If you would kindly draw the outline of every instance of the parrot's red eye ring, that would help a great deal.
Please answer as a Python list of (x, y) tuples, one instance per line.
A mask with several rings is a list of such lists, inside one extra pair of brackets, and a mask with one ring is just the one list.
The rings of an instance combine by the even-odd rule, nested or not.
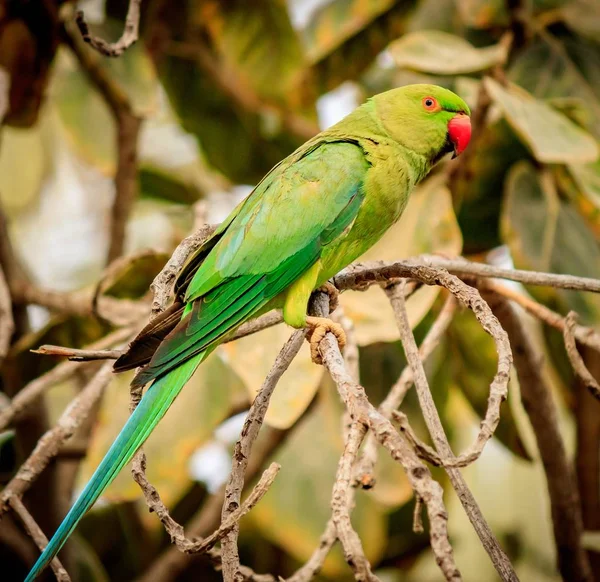
[(436, 99), (430, 96), (428, 96), (423, 98), (422, 103), (424, 108), (428, 111), (434, 111), (439, 109), (439, 107), (438, 103)]

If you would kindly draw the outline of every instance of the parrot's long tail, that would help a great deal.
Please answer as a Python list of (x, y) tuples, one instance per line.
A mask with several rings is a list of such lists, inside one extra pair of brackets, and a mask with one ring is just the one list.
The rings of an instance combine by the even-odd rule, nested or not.
[(131, 459), (153, 430), (198, 366), (208, 356), (208, 351), (203, 351), (182, 364), (176, 369), (155, 380), (143, 397), (135, 410), (128, 420), (82, 492), (29, 573), (25, 582), (32, 582), (58, 553), (80, 520), (114, 479), (120, 471)]

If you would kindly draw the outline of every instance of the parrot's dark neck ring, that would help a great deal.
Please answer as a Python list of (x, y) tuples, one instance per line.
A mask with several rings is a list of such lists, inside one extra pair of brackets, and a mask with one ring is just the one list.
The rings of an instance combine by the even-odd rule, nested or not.
[(446, 140), (443, 146), (434, 157), (432, 160), (432, 166), (436, 165), (443, 157), (449, 153), (453, 152), (455, 147), (450, 138), (449, 134), (446, 134)]

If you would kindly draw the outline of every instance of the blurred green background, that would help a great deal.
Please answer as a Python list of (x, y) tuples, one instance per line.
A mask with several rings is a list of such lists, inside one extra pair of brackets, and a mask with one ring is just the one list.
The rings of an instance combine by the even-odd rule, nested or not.
[[(596, 0), (330, 0), (143, 0), (141, 40), (116, 60), (86, 51), (128, 97), (135, 113), (143, 117), (139, 146), (139, 193), (126, 232), (126, 254), (144, 251), (129, 269), (113, 274), (108, 295), (139, 299), (176, 245), (192, 228), (197, 217), (215, 223), (276, 163), (317, 131), (334, 123), (374, 93), (410, 83), (434, 83), (452, 88), (470, 104), (476, 124), (471, 146), (462, 159), (444, 162), (415, 192), (403, 218), (366, 257), (389, 260), (433, 252), (487, 260), (499, 265), (600, 278), (600, 162), (595, 162), (600, 134), (600, 3)], [(59, 18), (72, 18), (73, 3), (50, 0), (40, 3), (0, 0), (0, 64), (12, 78), (10, 109), (0, 133), (0, 199), (14, 249), (28, 275), (40, 288), (67, 291), (93, 287), (105, 267), (117, 156), (115, 119), (64, 41)], [(263, 440), (277, 442), (271, 457), (284, 467), (270, 492), (241, 523), (241, 561), (260, 572), (290, 575), (315, 549), (328, 517), (331, 488), (342, 445), (342, 404), (305, 346), (274, 394)], [(180, 521), (193, 519), (228, 476), (230, 454), (250, 399), (259, 387), (289, 331), (281, 325), (219, 349), (198, 372), (146, 445), (150, 478)], [(480, 460), (463, 473), (522, 581), (559, 581), (546, 484), (530, 425), (519, 399), (519, 384), (512, 378), (499, 429)], [(124, 471), (74, 535), (70, 560), (81, 581), (132, 580), (220, 580), (204, 559), (177, 558), (177, 566), (164, 567), (170, 546), (157, 518), (148, 512), (128, 471)], [(399, 466), (381, 454), (375, 489), (357, 492), (353, 521), (376, 573), (384, 582), (427, 582), (441, 579), (424, 535), (412, 533), (413, 494)], [(469, 313), (460, 312), (426, 367), (436, 402), (455, 452), (467, 445), (476, 433), (497, 361), (492, 342)], [(574, 462), (592, 472), (582, 489), (586, 530), (600, 529), (598, 428), (599, 405), (576, 387), (559, 335), (527, 318), (526, 325), (544, 356), (544, 374), (554, 390), (562, 433)], [(346, 293), (340, 302), (354, 323), (360, 348), (360, 378), (374, 404), (381, 401), (406, 363), (385, 294), (375, 288), (365, 293)], [(52, 342), (81, 348), (114, 327), (91, 316), (74, 317), (29, 305), (30, 331), (12, 348), (11, 361), (29, 381), (56, 363), (27, 353), (30, 347)], [(57, 462), (70, 467), (72, 477), (58, 489), (65, 503), (81, 488), (127, 416), (129, 375), (114, 378), (93, 418), (89, 455)], [(447, 491), (450, 533), (458, 564), (467, 582), (496, 581), (496, 574), (442, 472), (435, 472)], [(515, 287), (562, 314), (574, 308), (588, 326), (600, 323), (600, 298), (587, 294)], [(114, 41), (122, 32), (126, 0), (78, 2), (95, 34)], [(422, 289), (407, 303), (417, 339), (423, 337), (443, 304), (438, 289)], [(90, 375), (85, 372), (50, 390), (45, 400), (50, 425)], [(3, 580), (21, 580), (33, 550), (19, 554), (0, 534)], [(0, 448), (0, 479), (6, 484), (22, 459), (11, 438)], [(337, 547), (316, 580), (352, 580), (352, 576)], [(402, 407), (424, 439), (426, 434), (416, 398), (411, 393)]]

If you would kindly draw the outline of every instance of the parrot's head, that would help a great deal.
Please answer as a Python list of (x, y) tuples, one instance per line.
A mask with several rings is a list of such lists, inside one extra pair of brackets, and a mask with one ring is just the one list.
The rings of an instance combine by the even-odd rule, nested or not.
[(461, 154), (469, 143), (471, 134), (470, 109), (464, 101), (450, 90), (434, 85), (418, 84), (401, 87), (378, 95), (373, 98), (378, 117), (388, 134), (405, 147), (427, 158), (433, 165), (448, 153), (453, 152), (455, 157)]

